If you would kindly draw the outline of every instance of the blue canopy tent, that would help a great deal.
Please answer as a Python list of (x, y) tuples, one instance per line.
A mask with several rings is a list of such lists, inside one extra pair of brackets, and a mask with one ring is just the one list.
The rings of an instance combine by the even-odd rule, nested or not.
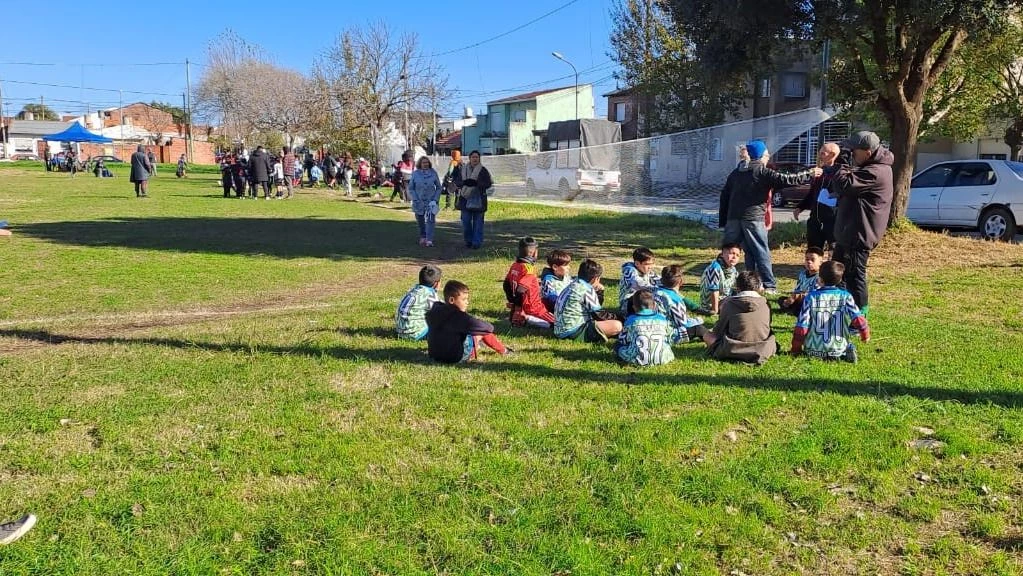
[(61, 132), (44, 136), (43, 141), (69, 142), (80, 143), (80, 142), (101, 143), (112, 143), (112, 139), (90, 132), (77, 122), (73, 122), (68, 128)]

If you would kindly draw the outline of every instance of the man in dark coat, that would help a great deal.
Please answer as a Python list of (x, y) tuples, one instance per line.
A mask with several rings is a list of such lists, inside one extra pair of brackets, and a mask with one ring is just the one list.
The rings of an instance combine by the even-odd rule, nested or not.
[(881, 146), (879, 137), (873, 132), (862, 131), (857, 133), (843, 144), (841, 153), (836, 161), (837, 171), (832, 181), (832, 193), (838, 197), (835, 225), (835, 247), (833, 259), (845, 264), (845, 282), (857, 305), (865, 315), (869, 308), (868, 291), (866, 273), (870, 252), (878, 245), (886, 232), (894, 194), (892, 166), (894, 162), (894, 156), (890, 150)]
[(773, 189), (809, 183), (812, 178), (821, 175), (822, 169), (816, 168), (793, 174), (783, 174), (767, 167), (769, 156), (766, 144), (758, 139), (747, 144), (750, 162), (745, 165), (741, 163), (728, 177), (720, 198), (719, 217), (719, 227), (724, 228), (724, 243), (742, 244), (745, 255), (745, 270), (759, 272), (766, 293), (775, 294), (777, 286), (773, 271), (765, 219), (769, 191)]
[(135, 186), (135, 192), (137, 197), (147, 197), (147, 184), (154, 167), (149, 161), (146, 153), (141, 143), (137, 148), (136, 152), (132, 154), (130, 161), (131, 165), (130, 180)]
[[(264, 192), (264, 198), (270, 200), (270, 176), (272, 169), (269, 157), (262, 146), (258, 146), (251, 156), (249, 162), (249, 171), (250, 179), (253, 183), (262, 187)], [(253, 190), (252, 194), (255, 198), (259, 190)]]

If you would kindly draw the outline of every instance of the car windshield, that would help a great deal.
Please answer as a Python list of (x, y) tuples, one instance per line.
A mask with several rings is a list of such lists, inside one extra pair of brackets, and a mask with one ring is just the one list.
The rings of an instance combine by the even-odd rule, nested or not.
[(1023, 163), (1019, 162), (1011, 161), (1005, 161), (1005, 163), (1015, 174), (1015, 175), (1021, 179), (1023, 179)]

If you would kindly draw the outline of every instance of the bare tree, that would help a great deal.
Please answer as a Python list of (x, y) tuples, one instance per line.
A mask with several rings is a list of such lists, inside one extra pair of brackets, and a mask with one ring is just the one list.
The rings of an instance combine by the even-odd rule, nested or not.
[(243, 68), (254, 63), (269, 63), (269, 59), (260, 47), (249, 44), (231, 30), (227, 30), (207, 45), (207, 64), (193, 92), (193, 114), (209, 123), (221, 125), (228, 136), (238, 139), (244, 139), (252, 133), (253, 129), (245, 109), (245, 79), (242, 73)]
[(236, 96), (235, 103), (244, 121), (256, 132), (267, 133), (275, 132), (281, 134), (289, 145), (294, 144), (294, 138), (306, 119), (303, 111), (306, 105), (304, 101), (309, 90), (308, 80), (299, 72), (264, 62), (249, 61), (242, 64), (234, 81)]
[(133, 120), (150, 134), (151, 140), (150, 144), (157, 145), (162, 144), (165, 132), (173, 123), (173, 118), (171, 114), (153, 106), (140, 102), (136, 109), (139, 113)]
[(330, 111), (325, 116), (337, 131), (363, 130), (375, 135), (388, 120), (401, 127), (404, 134), (412, 132), (412, 120), (406, 120), (406, 110), (431, 110), (435, 103), (444, 101), (448, 96), (447, 79), (440, 67), (420, 51), (418, 37), (413, 33), (394, 34), (384, 21), (374, 25), (357, 27), (344, 32), (338, 40), (316, 64), (313, 74), (315, 87), (320, 93), (316, 100)]

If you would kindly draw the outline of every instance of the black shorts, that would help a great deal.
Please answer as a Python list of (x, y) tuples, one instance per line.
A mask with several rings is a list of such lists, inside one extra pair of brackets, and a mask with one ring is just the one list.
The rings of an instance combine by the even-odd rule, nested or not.
[(608, 340), (607, 336), (602, 333), (596, 325), (594, 321), (590, 320), (574, 335), (567, 338), (567, 339), (579, 342), (592, 343), (603, 343)]

